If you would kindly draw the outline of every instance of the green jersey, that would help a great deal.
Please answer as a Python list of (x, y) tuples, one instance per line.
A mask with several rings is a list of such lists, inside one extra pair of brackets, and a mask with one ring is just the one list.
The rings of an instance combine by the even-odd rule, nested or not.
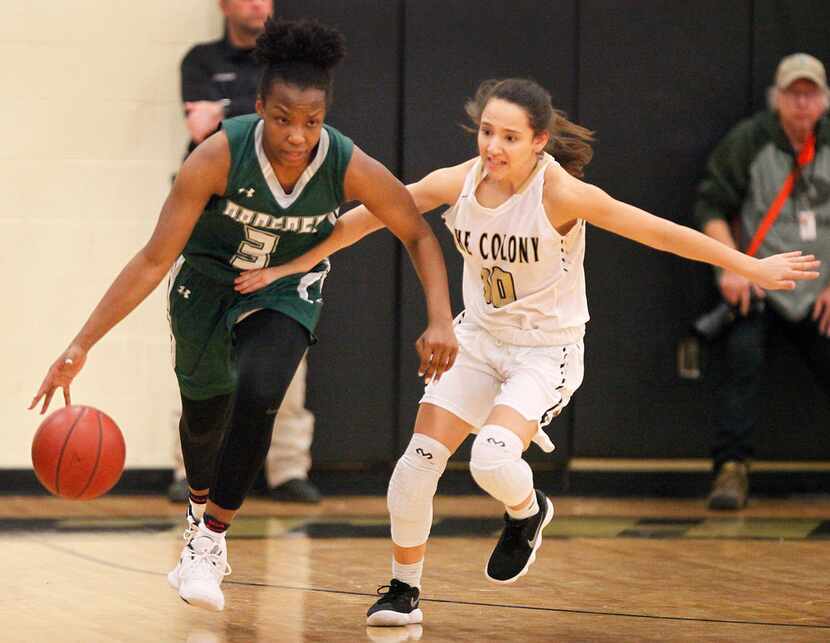
[(222, 283), (231, 284), (240, 271), (282, 264), (301, 255), (328, 237), (332, 230), (344, 199), (344, 176), (353, 151), (352, 141), (332, 127), (324, 125), (316, 153), (290, 194), (285, 194), (262, 147), (263, 123), (256, 113), (226, 120), (222, 123), (230, 145), (231, 164), (225, 193), (211, 198), (195, 227), (183, 253), (187, 262), (199, 272)]
[(232, 392), (236, 386), (236, 375), (233, 364), (233, 331), (236, 324), (248, 315), (264, 309), (276, 310), (293, 319), (306, 328), (312, 342), (322, 306), (322, 287), (330, 265), (327, 259), (307, 273), (287, 276), (251, 293), (241, 294), (234, 290), (233, 281), (240, 271), (277, 265), (295, 258), (322, 241), (331, 233), (344, 197), (344, 176), (353, 151), (352, 141), (331, 127), (324, 126), (316, 154), (290, 194), (284, 193), (262, 148), (262, 121), (256, 114), (227, 119), (223, 124), (230, 146), (231, 164), (225, 193), (211, 198), (195, 227), (181, 258), (171, 272), (168, 295), (169, 317), (174, 344), (175, 370), (182, 393), (190, 399), (200, 400)]

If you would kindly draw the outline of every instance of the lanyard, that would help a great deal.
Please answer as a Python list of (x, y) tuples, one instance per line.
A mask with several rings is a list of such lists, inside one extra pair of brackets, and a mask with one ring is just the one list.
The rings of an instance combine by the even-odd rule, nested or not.
[(813, 160), (815, 155), (815, 145), (816, 141), (814, 133), (811, 133), (798, 155), (796, 160), (796, 164), (785, 180), (776, 197), (773, 201), (755, 233), (746, 251), (747, 255), (754, 256), (757, 252), (766, 235), (779, 215), (780, 211), (793, 189), (797, 175), (802, 168)]

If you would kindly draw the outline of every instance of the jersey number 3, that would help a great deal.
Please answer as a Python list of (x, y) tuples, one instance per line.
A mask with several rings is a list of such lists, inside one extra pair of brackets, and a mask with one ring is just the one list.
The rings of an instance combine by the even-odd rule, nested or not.
[(230, 263), (233, 267), (243, 270), (248, 270), (267, 267), (269, 263), (271, 254), (275, 249), (279, 241), (280, 236), (245, 225), (244, 230), (245, 239), (240, 243), (237, 251)]
[(505, 271), (498, 267), (493, 267), (492, 269), (482, 268), (481, 273), (481, 277), (483, 285), (483, 293), (485, 302), (499, 308), (517, 300), (513, 277), (510, 273)]

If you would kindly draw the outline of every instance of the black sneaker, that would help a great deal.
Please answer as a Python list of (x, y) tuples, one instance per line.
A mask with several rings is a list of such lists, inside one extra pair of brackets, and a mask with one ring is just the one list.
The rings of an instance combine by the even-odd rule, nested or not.
[(319, 490), (307, 479), (295, 478), (287, 481), (269, 490), (269, 494), (272, 500), (283, 502), (289, 502), (311, 504), (317, 504), (321, 502), (321, 495)]
[(374, 626), (399, 626), (422, 623), (423, 614), (419, 606), (419, 589), (393, 578), (389, 585), (378, 587), (377, 594), (381, 597), (367, 610), (367, 625)]
[(167, 492), (168, 501), (176, 503), (185, 501), (189, 499), (190, 490), (186, 479), (182, 479), (180, 480), (174, 480), (169, 486)]
[(505, 525), (500, 538), (490, 557), (485, 570), (486, 577), (496, 583), (507, 584), (512, 583), (525, 574), (530, 566), (535, 560), (536, 552), (541, 545), (543, 528), (549, 524), (553, 516), (554, 510), (552, 503), (541, 491), (535, 490), (538, 504), (540, 509), (538, 513), (526, 519), (520, 520), (511, 519), (508, 514), (504, 515)]

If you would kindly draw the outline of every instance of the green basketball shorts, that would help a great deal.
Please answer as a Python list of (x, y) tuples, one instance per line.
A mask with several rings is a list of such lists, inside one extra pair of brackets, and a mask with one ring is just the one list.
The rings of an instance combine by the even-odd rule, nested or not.
[(171, 269), (168, 286), (168, 319), (170, 323), (174, 369), (183, 396), (196, 401), (231, 393), (235, 390), (236, 377), (233, 359), (233, 331), (235, 324), (257, 310), (266, 309), (276, 310), (294, 319), (308, 330), (311, 344), (316, 340), (314, 333), (322, 306), (322, 286), (329, 269), (327, 260), (306, 275), (294, 275), (281, 279), (258, 291), (245, 295), (237, 293), (231, 284), (221, 283), (197, 271), (181, 257)]

